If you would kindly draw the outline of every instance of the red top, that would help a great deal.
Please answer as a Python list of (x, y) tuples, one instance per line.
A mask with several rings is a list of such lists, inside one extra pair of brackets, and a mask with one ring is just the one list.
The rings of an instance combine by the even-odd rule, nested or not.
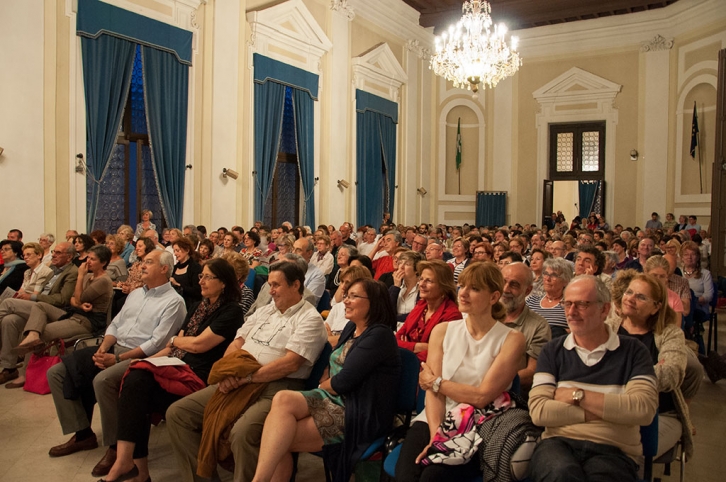
[(372, 262), (372, 266), (375, 272), (374, 279), (378, 280), (382, 274), (393, 272), (393, 257), (389, 255), (388, 256), (384, 256)]
[[(424, 299), (419, 300), (413, 309), (408, 315), (404, 324), (398, 331), (396, 335), (397, 342), (399, 347), (413, 351), (416, 343), (428, 343), (430, 335), (434, 327), (439, 323), (458, 320), (463, 318), (455, 302), (446, 297), (442, 303), (426, 324), (424, 324), (425, 312), (427, 309), (427, 303)], [(425, 362), (427, 358), (428, 351), (424, 350), (416, 354), (420, 361)]]

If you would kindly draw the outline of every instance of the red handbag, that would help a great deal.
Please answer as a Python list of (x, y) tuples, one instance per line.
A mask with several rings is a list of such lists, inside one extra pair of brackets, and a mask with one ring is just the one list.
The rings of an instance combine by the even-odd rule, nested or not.
[[(61, 362), (61, 358), (65, 353), (65, 345), (62, 339), (56, 339), (45, 346), (41, 353), (33, 353), (27, 366), (26, 371), (26, 380), (23, 388), (25, 391), (43, 395), (48, 394), (51, 392), (47, 378), (47, 371), (53, 366)], [(51, 355), (51, 349), (55, 346), (59, 347), (56, 355)]]

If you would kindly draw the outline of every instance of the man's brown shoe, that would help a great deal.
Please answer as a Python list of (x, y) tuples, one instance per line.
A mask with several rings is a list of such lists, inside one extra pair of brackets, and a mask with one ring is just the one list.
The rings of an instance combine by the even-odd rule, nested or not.
[(0, 374), (0, 384), (4, 384), (8, 382), (17, 378), (18, 378), (19, 374), (18, 370), (16, 369), (4, 369)]
[(107, 475), (114, 464), (116, 460), (117, 456), (117, 452), (114, 448), (109, 447), (101, 460), (95, 466), (92, 471), (92, 477), (101, 477)]
[(95, 433), (92, 436), (81, 441), (76, 441), (76, 436), (74, 435), (68, 442), (55, 446), (50, 449), (49, 454), (52, 457), (60, 457), (69, 455), (81, 451), (88, 450), (92, 450), (98, 447), (97, 439)]

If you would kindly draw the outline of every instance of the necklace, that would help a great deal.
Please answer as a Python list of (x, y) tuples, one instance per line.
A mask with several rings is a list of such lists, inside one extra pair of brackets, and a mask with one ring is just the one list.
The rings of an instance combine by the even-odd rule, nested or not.
[(545, 298), (548, 302), (552, 303), (561, 301), (562, 298), (560, 296), (560, 299), (551, 298), (549, 295), (545, 294)]
[(684, 269), (684, 271), (683, 271), (686, 276), (691, 276), (695, 273), (695, 269), (694, 271), (688, 271)]

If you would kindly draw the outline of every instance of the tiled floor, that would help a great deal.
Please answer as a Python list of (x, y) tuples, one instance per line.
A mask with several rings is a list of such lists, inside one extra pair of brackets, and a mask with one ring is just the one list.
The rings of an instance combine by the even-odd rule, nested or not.
[[(86, 482), (96, 480), (90, 474), (93, 467), (105, 453), (103, 447), (61, 458), (49, 458), (47, 452), (50, 447), (64, 442), (70, 437), (62, 435), (50, 395), (41, 396), (18, 390), (0, 389), (0, 482), (46, 481), (53, 482)], [(686, 466), (686, 480), (702, 482), (718, 482), (726, 480), (726, 450), (724, 450), (726, 429), (726, 380), (713, 384), (705, 377), (701, 390), (691, 406), (691, 415), (697, 431), (694, 456)], [(154, 482), (174, 482), (178, 480), (165, 426), (152, 428), (150, 446), (150, 468)], [(298, 480), (303, 482), (324, 480), (321, 460), (305, 454), (301, 458)], [(663, 477), (664, 481), (678, 481), (679, 464), (674, 463), (671, 477)], [(722, 320), (720, 331), (721, 340), (726, 340), (726, 313), (719, 315)], [(99, 417), (95, 417), (93, 426), (97, 434), (101, 433)], [(655, 466), (655, 476), (661, 476), (663, 467)], [(726, 349), (722, 341), (722, 352)]]

